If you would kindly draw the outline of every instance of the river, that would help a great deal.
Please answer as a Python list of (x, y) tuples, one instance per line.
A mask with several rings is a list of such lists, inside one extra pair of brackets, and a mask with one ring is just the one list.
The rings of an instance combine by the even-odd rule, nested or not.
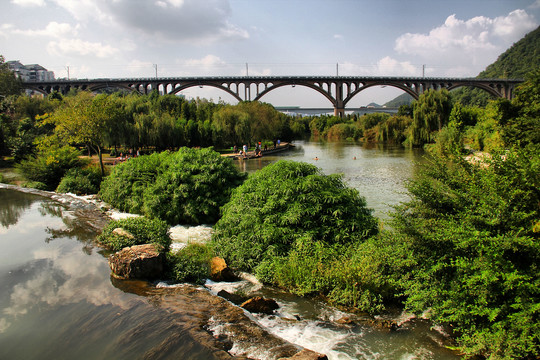
[[(317, 301), (301, 298), (246, 280), (235, 283), (207, 283), (205, 287), (182, 285), (175, 287), (138, 281), (119, 281), (111, 278), (107, 260), (108, 253), (94, 244), (93, 240), (106, 219), (91, 205), (68, 196), (41, 195), (16, 191), (0, 186), (0, 245), (0, 359), (129, 359), (136, 358), (159, 359), (225, 359), (235, 355), (274, 360), (277, 356), (271, 344), (249, 341), (249, 336), (238, 336), (222, 316), (224, 300), (212, 295), (223, 289), (274, 297), (281, 307), (275, 316), (248, 315), (249, 319), (269, 332), (294, 344), (327, 354), (330, 359), (459, 359), (456, 355), (442, 346), (444, 336), (427, 322), (404, 314), (391, 315), (402, 327), (392, 332), (359, 322), (341, 326), (337, 320), (350, 315)], [(419, 153), (392, 147), (365, 147), (347, 143), (298, 142), (295, 149), (277, 156), (245, 161), (237, 165), (250, 172), (279, 159), (302, 160), (316, 164), (326, 173), (343, 173), (345, 182), (358, 189), (378, 216), (384, 216), (389, 207), (405, 198), (403, 184), (415, 171), (413, 160), (422, 159)], [(210, 228), (203, 226), (188, 228), (179, 226), (172, 229), (176, 245), (186, 241), (204, 241), (210, 234)], [(226, 352), (217, 340), (224, 336), (233, 339)]]

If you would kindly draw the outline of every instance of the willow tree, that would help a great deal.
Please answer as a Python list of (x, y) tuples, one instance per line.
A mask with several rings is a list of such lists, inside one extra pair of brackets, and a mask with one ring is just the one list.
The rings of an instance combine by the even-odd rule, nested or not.
[(413, 103), (413, 121), (411, 125), (411, 142), (413, 146), (419, 146), (432, 141), (432, 132), (441, 130), (443, 126), (447, 123), (452, 109), (452, 105), (449, 92), (445, 89), (438, 91), (430, 89), (420, 95), (419, 99)]

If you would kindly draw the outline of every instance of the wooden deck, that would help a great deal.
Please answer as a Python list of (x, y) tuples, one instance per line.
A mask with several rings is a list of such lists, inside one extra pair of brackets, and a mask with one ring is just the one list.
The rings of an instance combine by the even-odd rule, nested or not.
[(290, 143), (286, 142), (282, 142), (279, 146), (273, 147), (266, 150), (261, 150), (261, 155), (259, 156), (255, 154), (255, 151), (248, 151), (246, 155), (241, 155), (237, 153), (222, 154), (222, 156), (228, 157), (234, 159), (240, 159), (244, 160), (262, 157), (266, 155), (268, 155), (288, 150), (289, 149), (294, 147), (294, 145)]

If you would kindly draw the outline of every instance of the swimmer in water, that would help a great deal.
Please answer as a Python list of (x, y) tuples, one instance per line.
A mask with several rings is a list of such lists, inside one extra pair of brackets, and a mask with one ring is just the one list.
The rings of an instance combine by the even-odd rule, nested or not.
[(315, 157), (314, 160), (319, 160), (318, 157)]

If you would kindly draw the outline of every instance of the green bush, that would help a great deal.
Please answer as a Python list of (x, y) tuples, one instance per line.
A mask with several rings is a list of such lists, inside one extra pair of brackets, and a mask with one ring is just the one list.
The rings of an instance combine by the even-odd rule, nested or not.
[(36, 181), (28, 181), (30, 182), (25, 182), (21, 185), (26, 188), (30, 188), (40, 190), (49, 190), (49, 189), (46, 184)]
[(155, 181), (160, 167), (169, 153), (163, 152), (134, 158), (114, 166), (110, 175), (105, 178), (101, 184), (100, 195), (102, 199), (116, 208), (122, 211), (137, 214), (142, 214), (143, 197), (143, 193), (147, 187)]
[(66, 174), (62, 179), (55, 192), (64, 193), (73, 193), (77, 195), (97, 194), (99, 190), (102, 178), (100, 169), (96, 167), (89, 168), (75, 168), (68, 170)]
[(433, 154), (432, 161), (408, 187), (412, 197), (411, 201), (397, 208), (393, 225), (401, 239), (393, 245), (409, 253), (413, 265), (408, 272), (402, 272), (401, 287), (407, 297), (406, 306), (411, 311), (422, 313), (429, 309), (430, 317), (436, 322), (452, 327), (465, 354), (472, 355), (477, 354), (497, 359), (536, 357), (540, 351), (540, 332), (538, 325), (540, 310), (540, 242), (537, 228), (540, 218), (540, 149), (534, 145), (524, 149), (516, 149), (494, 154), (482, 164), (470, 164), (456, 154)]
[(223, 157), (211, 149), (199, 149), (183, 148), (174, 153), (167, 152), (134, 158), (116, 166), (111, 173), (102, 183), (100, 194), (103, 200), (123, 211), (142, 214), (164, 220), (171, 225), (212, 223), (216, 222), (219, 216), (219, 208), (228, 201), (232, 189), (241, 184), (245, 177), (234, 165), (231, 160)]
[[(171, 243), (169, 235), (169, 227), (165, 222), (158, 219), (149, 219), (145, 217), (133, 217), (109, 222), (102, 232), (98, 237), (99, 242), (107, 246), (113, 250), (118, 251), (125, 247), (150, 243), (160, 245), (164, 252), (168, 251)], [(133, 238), (112, 233), (115, 228), (121, 228), (133, 235)]]
[(213, 253), (210, 247), (202, 244), (192, 243), (181, 249), (175, 253), (168, 253), (168, 262), (170, 270), (170, 278), (178, 282), (190, 282), (199, 284), (203, 284), (208, 277), (210, 272), (210, 261), (213, 257)]
[(328, 245), (337, 244), (345, 244), (365, 239), (377, 232), (377, 221), (366, 206), (365, 199), (360, 196), (356, 190), (346, 186), (339, 175), (323, 175), (317, 167), (309, 164), (290, 161), (279, 161), (252, 174), (245, 183), (234, 191), (229, 202), (223, 208), (223, 215), (214, 228), (213, 240), (218, 254), (226, 259), (227, 263), (236, 268), (248, 271), (254, 271), (260, 263), (274, 257), (286, 256), (298, 239), (311, 239)]
[(51, 144), (50, 146), (42, 148), (35, 157), (29, 158), (16, 165), (16, 167), (23, 175), (27, 179), (34, 182), (39, 182), (45, 184), (47, 190), (55, 190), (62, 178), (69, 169), (83, 166), (85, 163), (79, 157), (81, 152), (70, 146), (63, 146)]
[(143, 212), (149, 216), (160, 218), (172, 225), (177, 224), (195, 224), (214, 223), (219, 219), (219, 208), (229, 201), (231, 191), (242, 183), (245, 177), (237, 168), (230, 159), (225, 158), (211, 149), (197, 149), (183, 148), (178, 151), (169, 155), (162, 165), (155, 181), (146, 188), (143, 195)]

